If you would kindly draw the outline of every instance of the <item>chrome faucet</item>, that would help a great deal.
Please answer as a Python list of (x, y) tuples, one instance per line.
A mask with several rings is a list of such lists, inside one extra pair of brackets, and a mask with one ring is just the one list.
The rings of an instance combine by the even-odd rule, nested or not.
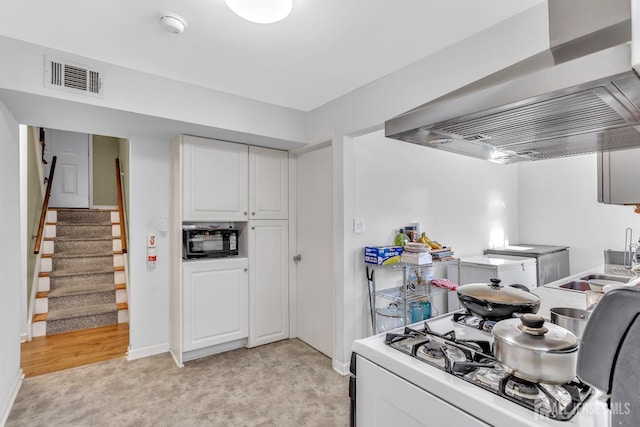
[(631, 227), (625, 230), (625, 249), (626, 249), (624, 261), (626, 268), (631, 269), (639, 262), (637, 255), (640, 255), (640, 239), (635, 243), (633, 242), (632, 231)]
[(629, 249), (630, 264), (630, 268), (632, 269), (637, 265), (640, 260), (639, 258), (640, 256), (640, 240), (639, 238), (638, 242), (630, 244)]

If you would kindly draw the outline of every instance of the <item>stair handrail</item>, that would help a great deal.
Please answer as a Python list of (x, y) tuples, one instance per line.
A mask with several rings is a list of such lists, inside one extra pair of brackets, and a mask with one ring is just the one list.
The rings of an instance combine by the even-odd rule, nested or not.
[(122, 247), (122, 252), (127, 254), (127, 247), (126, 228), (124, 208), (123, 189), (122, 190), (120, 161), (118, 157), (115, 160), (116, 169), (117, 187), (118, 206), (120, 225), (120, 231)]
[(47, 179), (47, 186), (41, 212), (36, 240), (34, 248), (34, 254), (39, 254), (44, 231), (45, 223), (48, 207), (52, 186), (57, 158), (57, 156), (53, 156), (48, 178)]

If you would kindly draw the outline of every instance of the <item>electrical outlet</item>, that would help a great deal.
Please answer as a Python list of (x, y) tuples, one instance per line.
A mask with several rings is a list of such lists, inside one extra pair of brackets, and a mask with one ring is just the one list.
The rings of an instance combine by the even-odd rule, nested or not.
[(353, 223), (353, 229), (354, 233), (361, 234), (365, 233), (365, 220), (362, 218), (354, 218)]

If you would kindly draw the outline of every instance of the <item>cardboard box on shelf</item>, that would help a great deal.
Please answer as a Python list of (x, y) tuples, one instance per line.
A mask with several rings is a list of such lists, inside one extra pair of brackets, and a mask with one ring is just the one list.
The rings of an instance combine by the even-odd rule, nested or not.
[(365, 249), (365, 262), (371, 264), (381, 265), (386, 264), (392, 264), (400, 262), (400, 257), (403, 252), (403, 248), (400, 246), (366, 246)]

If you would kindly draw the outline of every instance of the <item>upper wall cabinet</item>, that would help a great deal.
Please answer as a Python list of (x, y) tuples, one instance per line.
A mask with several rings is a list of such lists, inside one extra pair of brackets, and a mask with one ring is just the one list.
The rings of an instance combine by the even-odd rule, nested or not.
[(248, 149), (246, 145), (188, 136), (183, 136), (183, 220), (190, 221), (246, 221), (248, 217)]
[(640, 187), (638, 183), (640, 180), (640, 149), (628, 149), (624, 150), (598, 153), (598, 201), (602, 203), (624, 205), (629, 205), (640, 204)]
[(251, 146), (249, 146), (249, 205), (250, 219), (288, 219), (288, 153), (284, 151)]
[(288, 219), (288, 152), (190, 136), (183, 136), (183, 221), (246, 221), (250, 219)]

